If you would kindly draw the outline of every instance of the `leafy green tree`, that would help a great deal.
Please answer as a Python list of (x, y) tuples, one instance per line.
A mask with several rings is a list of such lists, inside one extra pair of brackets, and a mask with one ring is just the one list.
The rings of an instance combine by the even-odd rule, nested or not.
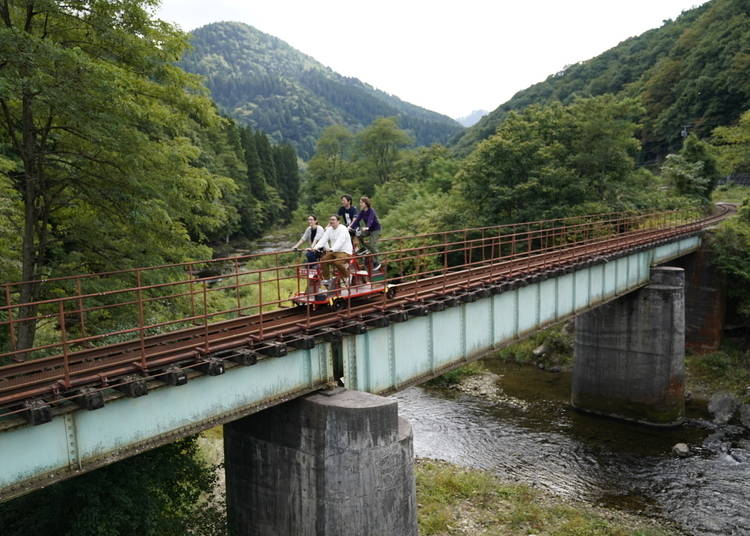
[(362, 188), (364, 194), (371, 194), (375, 185), (383, 184), (393, 177), (397, 162), (400, 156), (400, 149), (414, 142), (412, 137), (405, 131), (398, 127), (397, 118), (391, 117), (389, 118), (378, 118), (369, 126), (357, 135), (356, 142), (357, 160), (364, 174)]
[(127, 536), (131, 535), (178, 536), (189, 534), (204, 536), (216, 536), (226, 533), (226, 522), (222, 513), (215, 505), (214, 490), (217, 469), (200, 460), (196, 438), (192, 437), (158, 448), (4, 503), (0, 503), (0, 521), (4, 536), (39, 536), (53, 534), (64, 536)]
[(700, 161), (692, 162), (681, 154), (672, 154), (667, 156), (661, 170), (661, 175), (674, 187), (678, 194), (701, 199), (707, 200), (706, 195), (709, 189), (709, 179), (705, 178), (704, 167), (704, 163)]
[(636, 99), (617, 100), (609, 95), (587, 99), (580, 99), (568, 106), (555, 103), (545, 106), (532, 106), (523, 111), (509, 114), (494, 136), (483, 142), (467, 160), (458, 175), (466, 202), (471, 206), (475, 224), (494, 224), (504, 222), (530, 221), (592, 211), (635, 208), (649, 201), (642, 195), (648, 188), (648, 173), (636, 170), (634, 156), (638, 148), (635, 119), (642, 110)]
[(289, 214), (295, 211), (298, 205), (300, 185), (300, 176), (296, 152), (290, 144), (281, 144), (283, 145), (274, 146), (272, 150), (274, 165), (278, 176), (279, 192), (286, 205)]
[(729, 278), (727, 287), (732, 295), (738, 300), (740, 314), (750, 320), (750, 198), (747, 198), (739, 209), (737, 216), (723, 222), (714, 232), (709, 235), (709, 243), (714, 253), (712, 260)]
[(446, 147), (439, 145), (433, 145), (429, 147), (420, 147), (410, 151), (403, 151), (401, 158), (397, 164), (396, 176), (403, 180), (411, 182), (419, 182), (425, 185), (429, 191), (438, 191), (447, 192), (452, 188), (455, 176), (460, 167), (460, 160), (454, 157)]
[(191, 134), (194, 142), (201, 150), (199, 157), (194, 161), (194, 165), (203, 167), (215, 174), (233, 179), (233, 187), (224, 189), (222, 197), (214, 201), (220, 204), (225, 214), (224, 220), (221, 226), (214, 229), (207, 233), (207, 238), (212, 244), (220, 240), (228, 241), (230, 237), (240, 232), (241, 217), (240, 210), (244, 203), (244, 195), (243, 184), (246, 180), (247, 173), (239, 130), (234, 121), (228, 118), (222, 118), (220, 124), (213, 128), (198, 129)]
[(347, 128), (340, 125), (332, 125), (324, 130), (317, 141), (315, 153), (308, 163), (307, 178), (303, 187), (305, 202), (311, 206), (325, 197), (343, 193), (343, 189), (346, 179), (352, 176), (353, 172), (351, 160), (354, 141), (354, 136)]
[(661, 169), (661, 173), (675, 188), (679, 195), (683, 195), (701, 200), (705, 203), (709, 202), (710, 196), (721, 176), (717, 168), (716, 160), (710, 151), (708, 144), (704, 143), (694, 134), (690, 134), (685, 140), (680, 153), (668, 155)]
[[(63, 239), (73, 233), (92, 241), (85, 257), (73, 251), (79, 269), (127, 266), (179, 260), (208, 253), (207, 249), (196, 247), (190, 236), (200, 237), (223, 222), (226, 213), (217, 201), (232, 182), (194, 165), (201, 152), (189, 136), (196, 129), (217, 124), (218, 118), (197, 77), (185, 73), (173, 64), (187, 47), (184, 35), (171, 26), (150, 16), (156, 0), (26, 0), (0, 3), (0, 152), (4, 155), (4, 178), (20, 196), (22, 220), (13, 222), (21, 231), (21, 279), (34, 281), (54, 272), (63, 255), (72, 252)], [(23, 323), (18, 334), (19, 346), (26, 347), (33, 343), (35, 324)], [(40, 298), (40, 284), (24, 285), (20, 298), (23, 303)], [(118, 247), (118, 255), (111, 255), (112, 246)], [(33, 316), (31, 309), (20, 314)]]
[(680, 153), (688, 162), (700, 162), (703, 166), (702, 172), (704, 177), (707, 182), (706, 187), (702, 195), (708, 200), (711, 193), (715, 188), (722, 176), (718, 168), (717, 160), (714, 154), (713, 147), (707, 143), (701, 140), (694, 134), (690, 134), (685, 140)]
[(750, 173), (750, 110), (743, 113), (736, 125), (719, 127), (713, 131), (713, 140), (719, 155), (719, 166), (727, 173)]

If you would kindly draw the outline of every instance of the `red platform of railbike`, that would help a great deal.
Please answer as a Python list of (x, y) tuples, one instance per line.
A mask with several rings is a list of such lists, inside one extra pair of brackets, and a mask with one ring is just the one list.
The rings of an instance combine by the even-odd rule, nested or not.
[[(323, 285), (320, 270), (320, 264), (297, 268), (297, 276), (300, 283), (300, 288), (305, 288), (305, 292), (300, 292), (292, 297), (292, 301), (298, 305), (308, 305), (319, 306), (323, 305), (342, 306), (348, 300), (380, 293), (387, 292), (390, 286), (385, 283), (385, 268), (382, 264), (377, 270), (363, 269), (359, 266), (358, 258), (351, 258), (348, 263), (349, 274), (352, 282), (348, 285), (342, 285), (339, 278), (333, 278), (331, 288), (327, 288)], [(333, 266), (330, 271), (334, 271)]]

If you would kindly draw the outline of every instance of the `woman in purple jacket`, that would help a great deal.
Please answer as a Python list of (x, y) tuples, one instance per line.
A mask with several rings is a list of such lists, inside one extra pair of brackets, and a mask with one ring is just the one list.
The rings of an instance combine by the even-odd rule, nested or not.
[(360, 210), (356, 217), (350, 224), (349, 229), (356, 230), (358, 225), (362, 224), (362, 232), (359, 238), (361, 243), (365, 247), (373, 254), (372, 261), (373, 270), (379, 270), (380, 264), (377, 255), (378, 251), (377, 244), (380, 235), (381, 227), (379, 220), (375, 211), (372, 207), (371, 199), (364, 196), (360, 198)]

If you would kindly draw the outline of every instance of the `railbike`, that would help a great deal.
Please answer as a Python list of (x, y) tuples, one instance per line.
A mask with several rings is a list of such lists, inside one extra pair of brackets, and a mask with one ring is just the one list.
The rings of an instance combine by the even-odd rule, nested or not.
[(347, 281), (341, 281), (331, 266), (332, 279), (329, 287), (324, 286), (321, 274), (321, 263), (308, 263), (297, 267), (296, 273), (301, 291), (292, 296), (291, 301), (297, 305), (310, 306), (314, 309), (326, 306), (339, 310), (346, 306), (347, 302), (353, 299), (385, 294), (389, 298), (395, 297), (396, 288), (387, 282), (385, 262), (373, 268), (372, 257), (364, 253), (360, 255), (352, 255), (347, 262), (349, 276)]

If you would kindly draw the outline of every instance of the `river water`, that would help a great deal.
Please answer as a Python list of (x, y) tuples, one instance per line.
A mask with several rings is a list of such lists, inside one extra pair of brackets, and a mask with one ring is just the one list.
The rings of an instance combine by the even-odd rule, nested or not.
[[(750, 438), (739, 426), (715, 426), (707, 419), (704, 407), (688, 405), (688, 421), (679, 428), (659, 429), (579, 413), (569, 406), (570, 374), (548, 372), (487, 359), (486, 367), (499, 376), (500, 396), (492, 400), (459, 392), (414, 387), (393, 396), (399, 401), (399, 413), (413, 424), (416, 456), (444, 460), (455, 464), (488, 470), (507, 480), (520, 481), (559, 495), (604, 506), (665, 518), (689, 535), (724, 536), (750, 536)], [(690, 445), (690, 456), (681, 459), (671, 453), (672, 446), (679, 441)]]

